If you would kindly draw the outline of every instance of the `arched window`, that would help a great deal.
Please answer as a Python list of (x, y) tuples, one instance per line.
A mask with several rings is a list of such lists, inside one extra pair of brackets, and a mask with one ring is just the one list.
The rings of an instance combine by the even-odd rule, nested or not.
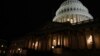
[(66, 12), (66, 9), (62, 10), (65, 12)]
[(73, 9), (74, 8), (70, 8), (71, 12)]
[(69, 9), (68, 7), (67, 11), (71, 10)]

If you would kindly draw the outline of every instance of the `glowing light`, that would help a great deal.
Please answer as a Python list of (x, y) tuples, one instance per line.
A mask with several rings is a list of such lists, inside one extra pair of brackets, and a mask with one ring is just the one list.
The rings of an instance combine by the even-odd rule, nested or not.
[(54, 46), (52, 46), (52, 49), (54, 49)]
[(58, 41), (58, 45), (60, 45), (60, 41)]
[(38, 47), (38, 41), (36, 41), (35, 44), (35, 49), (39, 48)]
[(22, 49), (19, 48), (16, 50), (20, 51)]
[(87, 44), (91, 44), (93, 39), (92, 40), (92, 36), (91, 34), (87, 40)]
[(56, 45), (56, 40), (53, 40), (53, 45)]
[(31, 44), (34, 45), (34, 43)]
[(35, 47), (39, 46), (38, 45), (38, 40), (35, 44)]
[(60, 37), (58, 37), (58, 45), (60, 45)]
[(52, 40), (55, 42), (56, 42), (56, 40)]
[(20, 48), (17, 49), (21, 54), (22, 50), (21, 48)]
[(2, 44), (1, 47), (4, 47)]
[(77, 18), (73, 18), (75, 24), (77, 22), (76, 19)]
[(69, 17), (67, 20), (68, 21), (70, 21)]
[(73, 23), (73, 19), (72, 20), (71, 18), (70, 23)]

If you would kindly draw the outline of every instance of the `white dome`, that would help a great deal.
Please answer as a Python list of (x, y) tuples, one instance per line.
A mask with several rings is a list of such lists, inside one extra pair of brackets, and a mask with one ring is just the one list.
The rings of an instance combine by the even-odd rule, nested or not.
[(89, 14), (88, 10), (80, 1), (76, 0), (66, 0), (68, 1), (64, 1), (61, 5), (60, 8), (56, 11), (56, 15), (53, 20), (53, 22), (59, 22), (63, 23), (64, 22), (68, 22), (69, 21), (71, 23), (75, 23), (87, 20), (92, 19), (94, 18)]

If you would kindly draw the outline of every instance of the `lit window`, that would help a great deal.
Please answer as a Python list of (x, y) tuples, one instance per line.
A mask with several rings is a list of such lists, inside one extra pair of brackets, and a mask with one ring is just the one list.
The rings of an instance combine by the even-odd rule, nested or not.
[(34, 43), (31, 44), (34, 46)]
[(57, 46), (56, 45), (56, 40), (53, 40), (53, 45)]
[(39, 48), (38, 47), (38, 41), (36, 41), (35, 45), (35, 49)]
[(89, 49), (92, 48), (93, 40), (93, 36), (91, 34), (87, 39), (87, 46)]
[(60, 39), (58, 39), (58, 45), (60, 45)]
[(32, 42), (30, 40), (29, 43), (28, 48), (32, 48), (31, 47)]
[(57, 40), (52, 40), (55, 42)]
[(76, 19), (77, 18), (73, 18), (75, 24), (77, 22)]
[(36, 42), (35, 46), (37, 47), (38, 46), (38, 42)]
[(71, 18), (70, 23), (73, 23), (73, 19), (72, 20)]
[(87, 44), (92, 44), (93, 41), (92, 36), (91, 34), (87, 40)]

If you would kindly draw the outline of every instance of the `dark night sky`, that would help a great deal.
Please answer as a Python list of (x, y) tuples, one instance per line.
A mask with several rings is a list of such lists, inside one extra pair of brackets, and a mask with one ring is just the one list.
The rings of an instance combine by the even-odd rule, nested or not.
[[(52, 20), (55, 15), (55, 11), (59, 8), (60, 4), (65, 0), (42, 0), (26, 1), (16, 1), (18, 0), (10, 1), (9, 0), (1, 2), (0, 11), (0, 38), (7, 39), (16, 38), (14, 37), (24, 35), (30, 32), (34, 32), (39, 28), (46, 24), (50, 21), (52, 21)], [(80, 0), (89, 10), (92, 15), (93, 15), (95, 19), (98, 18), (100, 18), (99, 13), (100, 12), (99, 9), (100, 11), (99, 7), (100, 3), (99, 5), (99, 0)]]

